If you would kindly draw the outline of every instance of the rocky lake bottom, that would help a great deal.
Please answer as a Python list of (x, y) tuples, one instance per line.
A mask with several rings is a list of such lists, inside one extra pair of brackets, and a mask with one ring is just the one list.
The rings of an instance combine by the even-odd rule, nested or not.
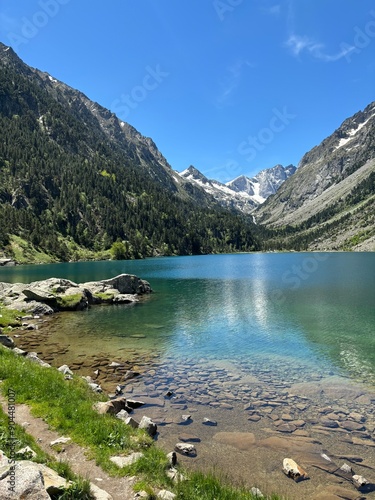
[[(173, 450), (176, 442), (193, 443), (197, 452), (195, 457), (179, 456), (179, 462), (191, 469), (214, 470), (229, 477), (232, 482), (250, 487), (256, 486), (264, 493), (276, 492), (293, 500), (304, 498), (323, 500), (338, 498), (375, 498), (375, 389), (362, 383), (357, 383), (334, 372), (325, 372), (303, 362), (299, 364), (295, 359), (274, 355), (239, 355), (231, 361), (222, 359), (166, 356), (156, 348), (150, 349), (142, 348), (142, 334), (132, 336), (132, 348), (124, 347), (123, 340), (96, 339), (95, 343), (61, 329), (61, 317), (70, 313), (30, 321), (14, 334), (17, 347), (36, 352), (40, 358), (56, 367), (66, 363), (75, 374), (85, 376), (89, 375), (109, 394), (114, 394), (116, 386), (120, 385), (125, 396), (146, 403), (134, 412), (136, 420), (146, 414), (158, 424), (158, 444), (167, 452)], [(282, 473), (283, 458), (292, 458), (307, 471), (309, 479), (296, 483)], [(339, 470), (345, 462), (357, 474), (364, 476), (370, 483), (360, 494), (349, 480), (352, 475)], [(139, 373), (135, 378), (123, 381), (128, 370)]]

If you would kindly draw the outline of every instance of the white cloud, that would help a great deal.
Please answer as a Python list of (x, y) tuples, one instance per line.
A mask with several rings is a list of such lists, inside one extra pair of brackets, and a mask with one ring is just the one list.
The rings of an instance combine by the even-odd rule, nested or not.
[(313, 58), (326, 62), (333, 62), (337, 61), (346, 56), (356, 48), (354, 47), (347, 47), (336, 53), (331, 55), (326, 53), (324, 44), (315, 41), (307, 36), (303, 36), (292, 34), (289, 38), (285, 44), (291, 51), (293, 55), (297, 57), (305, 51), (309, 53)]

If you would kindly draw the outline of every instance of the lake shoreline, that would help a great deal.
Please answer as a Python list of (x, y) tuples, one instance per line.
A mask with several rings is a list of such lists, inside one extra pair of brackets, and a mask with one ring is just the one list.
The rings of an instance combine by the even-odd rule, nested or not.
[[(349, 413), (364, 411), (366, 426), (375, 426), (374, 405), (375, 391), (365, 391), (363, 385), (322, 373), (309, 375), (310, 380), (299, 384), (298, 366), (293, 377), (289, 374), (288, 381), (284, 380), (282, 371), (279, 380), (272, 380), (269, 366), (263, 365), (262, 377), (253, 360), (238, 366), (218, 361), (214, 363), (206, 359), (163, 359), (160, 353), (153, 352), (146, 356), (145, 351), (125, 350), (115, 356), (104, 351), (80, 365), (83, 355), (77, 354), (78, 363), (72, 361), (69, 352), (75, 346), (59, 344), (55, 346), (62, 364), (68, 364), (75, 375), (92, 377), (110, 397), (114, 397), (116, 386), (121, 385), (124, 397), (148, 401), (144, 407), (134, 411), (132, 415), (137, 420), (145, 413), (159, 425), (159, 446), (168, 453), (180, 438), (189, 435), (200, 441), (196, 446), (198, 454), (195, 458), (181, 457), (180, 462), (189, 469), (209, 471), (213, 464), (220, 473), (229, 473), (236, 483), (257, 484), (266, 493), (277, 492), (293, 499), (313, 494), (318, 486), (328, 488), (335, 481), (331, 473), (316, 468), (326, 465), (320, 456), (324, 452), (333, 460), (350, 461), (354, 456), (359, 458), (350, 465), (366, 477), (375, 477), (375, 461), (372, 454), (374, 437), (368, 441), (369, 447), (360, 442), (370, 438), (359, 435), (364, 431), (346, 430), (340, 426)], [(51, 352), (45, 349), (54, 343), (53, 332), (54, 324), (67, 314), (83, 314), (85, 313), (58, 313), (41, 323), (37, 331), (22, 330), (15, 343), (24, 349), (33, 348), (41, 359), (58, 367)], [(293, 484), (281, 472), (280, 463), (290, 454), (312, 473), (314, 482)], [(124, 382), (124, 373), (130, 369), (141, 375)], [(246, 463), (256, 453), (257, 459), (250, 475)], [(214, 427), (202, 425), (204, 417), (218, 423)], [(204, 384), (209, 387), (209, 400), (202, 392)], [(359, 401), (346, 407), (344, 401), (348, 398)], [(330, 419), (340, 419), (339, 412), (345, 412), (336, 427)], [(182, 417), (183, 413), (191, 416), (186, 422)], [(171, 381), (171, 373), (176, 377)]]

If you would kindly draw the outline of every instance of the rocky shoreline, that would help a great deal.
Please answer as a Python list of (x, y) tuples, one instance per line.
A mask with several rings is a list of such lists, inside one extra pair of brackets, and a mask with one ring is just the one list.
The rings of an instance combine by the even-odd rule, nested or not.
[(64, 278), (54, 278), (33, 282), (29, 284), (0, 282), (0, 300), (6, 308), (22, 311), (34, 315), (47, 315), (66, 310), (83, 310), (92, 305), (106, 303), (110, 304), (133, 303), (137, 302), (140, 295), (147, 294), (152, 292), (150, 284), (134, 275), (122, 274), (110, 279), (78, 284)]
[[(146, 413), (158, 427), (158, 443), (167, 452), (174, 448), (179, 453), (181, 462), (193, 468), (210, 470), (213, 463), (239, 481), (268, 486), (270, 492), (277, 491), (291, 499), (304, 497), (319, 500), (339, 498), (375, 498), (375, 393), (336, 374), (319, 372), (303, 365), (280, 363), (275, 367), (275, 359), (239, 358), (232, 364), (216, 360), (166, 357), (155, 351), (149, 354), (125, 347), (115, 353), (100, 352), (90, 355), (76, 353), (76, 358), (65, 361), (74, 374), (84, 376), (96, 391), (100, 386), (113, 400), (119, 397), (143, 403), (137, 408), (127, 408), (125, 418), (136, 422)], [(20, 299), (33, 307), (48, 305), (53, 311), (59, 311), (56, 295), (70, 296), (72, 289), (85, 295), (87, 307), (96, 303), (115, 303), (114, 296), (126, 295), (123, 290), (137, 292), (129, 294), (138, 301), (138, 293), (150, 293), (151, 289), (148, 283), (128, 275), (122, 275), (108, 280), (77, 285), (72, 282), (55, 278), (43, 281), (43, 285), (13, 285), (5, 287), (4, 292), (11, 304), (20, 303)], [(53, 322), (43, 323), (42, 318), (33, 318), (32, 322), (25, 321), (23, 328), (14, 335), (16, 344), (26, 351), (35, 350), (38, 358), (59, 368), (69, 347), (53, 343)], [(293, 460), (309, 476), (309, 480), (296, 483), (283, 475), (282, 467), (284, 459)], [(34, 300), (41, 289), (55, 297), (46, 296), (46, 302)], [(367, 484), (357, 485), (353, 476), (367, 477)], [(56, 300), (54, 310), (51, 300)]]

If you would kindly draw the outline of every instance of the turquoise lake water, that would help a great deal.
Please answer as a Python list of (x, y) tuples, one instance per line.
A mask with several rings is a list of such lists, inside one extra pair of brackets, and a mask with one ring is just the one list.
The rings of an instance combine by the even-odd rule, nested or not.
[[(68, 263), (8, 268), (0, 268), (0, 281), (29, 282), (52, 277), (64, 277), (79, 283), (107, 278), (123, 273), (135, 274), (150, 282), (154, 293), (136, 306), (96, 306), (86, 312), (64, 313), (61, 317), (62, 328), (93, 346), (101, 343), (101, 350), (112, 345), (149, 350), (156, 350), (164, 356), (216, 359), (234, 362), (238, 359), (274, 360), (275, 370), (283, 361), (312, 369), (344, 375), (375, 387), (375, 253), (289, 253), (285, 254), (245, 254), (158, 258), (141, 261), (117, 261)], [(135, 334), (145, 338), (133, 338)]]

